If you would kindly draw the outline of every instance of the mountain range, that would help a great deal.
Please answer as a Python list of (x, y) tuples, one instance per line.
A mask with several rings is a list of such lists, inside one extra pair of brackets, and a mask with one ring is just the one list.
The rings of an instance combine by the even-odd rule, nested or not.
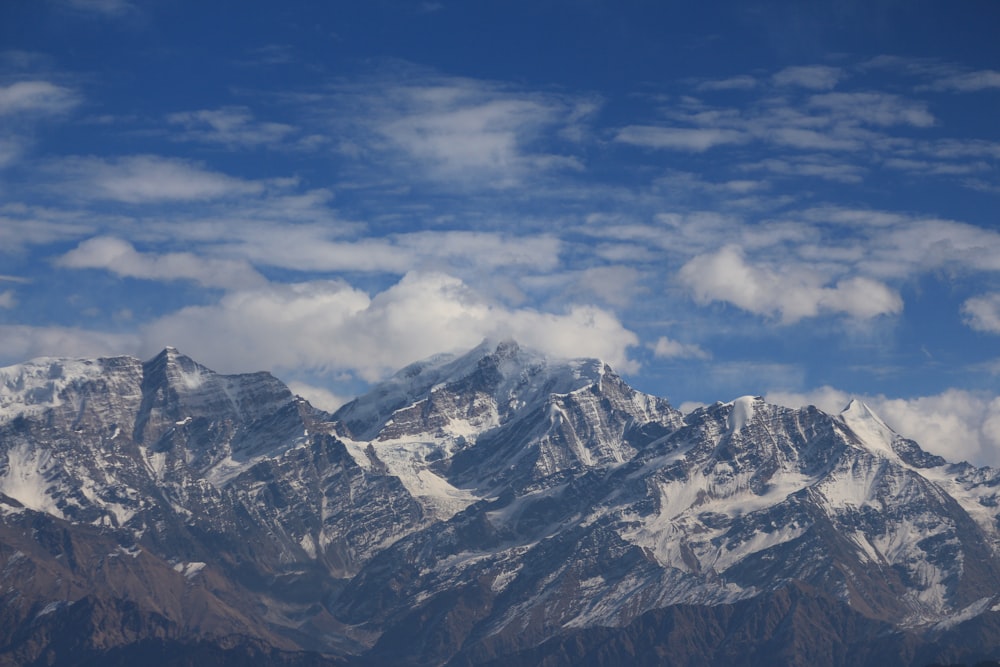
[(996, 660), (1000, 655), (1000, 471), (945, 461), (896, 433), (864, 404), (854, 400), (839, 414), (781, 407), (749, 395), (682, 414), (666, 400), (634, 390), (602, 360), (555, 360), (508, 341), (487, 342), (462, 355), (441, 355), (413, 364), (331, 415), (315, 408), (268, 373), (219, 375), (170, 347), (153, 358), (37, 359), (0, 370), (0, 665), (230, 664), (283, 665), (920, 665)]

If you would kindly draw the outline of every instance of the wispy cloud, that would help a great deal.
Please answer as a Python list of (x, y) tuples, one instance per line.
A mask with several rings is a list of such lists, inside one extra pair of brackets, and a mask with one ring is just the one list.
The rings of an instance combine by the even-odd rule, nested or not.
[(740, 170), (753, 171), (764, 171), (784, 177), (797, 178), (804, 176), (845, 183), (858, 183), (862, 181), (868, 169), (864, 166), (825, 154), (815, 154), (804, 156), (789, 156), (782, 158), (768, 158), (755, 162), (746, 163), (739, 165)]
[(231, 148), (278, 144), (288, 138), (296, 130), (293, 126), (281, 123), (256, 121), (247, 107), (225, 107), (220, 109), (179, 112), (167, 115), (167, 123), (182, 127), (183, 131), (171, 135), (173, 139), (221, 144)]
[(358, 84), (336, 88), (331, 98), (318, 102), (329, 104), (335, 116), (330, 121), (344, 154), (362, 160), (378, 160), (412, 180), (432, 181), (449, 187), (503, 189), (524, 183), (529, 176), (567, 170), (576, 171), (584, 166), (574, 152), (588, 117), (598, 108), (593, 98), (521, 90), (507, 85), (434, 74), (404, 66), (403, 71), (388, 73)]
[(906, 125), (923, 128), (932, 126), (935, 122), (935, 118), (928, 110), (926, 102), (906, 99), (897, 95), (878, 92), (850, 92), (817, 94), (809, 98), (808, 107), (825, 109), (834, 114), (839, 121), (852, 121), (865, 124), (886, 127), (900, 125)]
[(126, 13), (134, 9), (133, 3), (126, 0), (61, 0), (67, 5), (77, 10), (93, 12), (114, 16)]
[(809, 66), (794, 66), (783, 69), (772, 76), (772, 80), (775, 85), (806, 88), (812, 90), (828, 90), (834, 88), (840, 80), (846, 76), (846, 72), (840, 68), (823, 65), (811, 65)]
[(948, 90), (958, 92), (974, 92), (993, 89), (1000, 89), (1000, 71), (994, 70), (981, 70), (969, 72), (953, 73), (939, 78), (928, 86), (933, 90)]
[(112, 159), (92, 157), (74, 157), (62, 159), (50, 165), (49, 171), (60, 178), (60, 188), (69, 187), (79, 198), (106, 200), (137, 204), (176, 201), (200, 201), (260, 193), (263, 188), (262, 184), (234, 178), (205, 168), (197, 163), (186, 160), (149, 155), (139, 155)]
[(746, 133), (735, 130), (719, 128), (687, 128), (636, 125), (625, 127), (618, 131), (615, 138), (618, 142), (656, 149), (666, 149), (696, 152), (703, 152), (714, 147), (729, 144), (745, 143), (750, 138)]
[(758, 86), (758, 81), (755, 77), (748, 75), (741, 75), (723, 79), (703, 81), (696, 85), (696, 90), (702, 91), (750, 90)]
[(163, 281), (180, 280), (192, 280), (205, 287), (244, 288), (262, 285), (267, 281), (246, 262), (241, 260), (213, 259), (201, 257), (189, 252), (159, 254), (138, 252), (132, 244), (124, 240), (111, 237), (96, 237), (83, 242), (56, 260), (58, 266), (77, 269), (104, 269), (120, 276)]
[(41, 80), (21, 81), (5, 86), (0, 86), (0, 116), (19, 114), (54, 114), (66, 112), (79, 104), (80, 100), (78, 94), (71, 89)]
[(696, 344), (684, 343), (671, 339), (665, 336), (661, 336), (655, 343), (649, 346), (656, 358), (682, 358), (709, 359), (712, 355)]

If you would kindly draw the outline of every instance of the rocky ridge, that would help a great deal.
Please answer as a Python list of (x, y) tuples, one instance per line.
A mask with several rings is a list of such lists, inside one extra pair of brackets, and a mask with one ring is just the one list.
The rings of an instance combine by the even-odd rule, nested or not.
[(127, 357), (88, 360), (38, 359), (0, 372), (0, 627), (0, 664), (76, 664), (140, 650), (257, 658), (261, 664), (623, 664), (657, 664), (669, 653), (673, 664), (765, 664), (800, 664), (806, 655), (817, 664), (905, 664), (990, 658), (1000, 634), (1000, 472), (947, 462), (897, 434), (866, 406), (854, 401), (838, 416), (810, 408), (791, 410), (748, 396), (681, 414), (665, 400), (637, 392), (599, 360), (555, 360), (505, 341), (411, 365), (332, 415), (316, 410), (267, 373), (220, 376), (170, 347), (146, 363)]

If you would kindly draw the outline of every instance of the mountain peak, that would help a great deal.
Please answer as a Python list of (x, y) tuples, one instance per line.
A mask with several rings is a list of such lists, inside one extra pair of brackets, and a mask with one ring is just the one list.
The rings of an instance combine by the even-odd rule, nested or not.
[(890, 427), (865, 403), (858, 399), (852, 399), (840, 414), (840, 419), (854, 432), (860, 443), (869, 451), (884, 458), (899, 460), (899, 456), (893, 448), (893, 442), (899, 438), (898, 434)]
[(525, 347), (510, 339), (498, 340), (487, 339), (463, 355), (440, 354), (409, 365), (337, 411), (335, 418), (344, 423), (358, 437), (371, 439), (395, 412), (427, 398), (433, 393), (449, 387), (459, 391), (476, 391), (492, 396), (499, 409), (522, 406), (553, 394), (566, 394), (601, 382), (606, 372), (605, 363), (596, 359), (559, 359)]

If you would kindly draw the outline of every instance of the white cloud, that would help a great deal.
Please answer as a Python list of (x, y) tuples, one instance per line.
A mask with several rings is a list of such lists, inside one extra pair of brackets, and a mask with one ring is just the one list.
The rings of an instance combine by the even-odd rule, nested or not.
[(626, 126), (617, 132), (615, 141), (650, 148), (702, 152), (719, 145), (743, 143), (750, 138), (743, 133), (733, 130), (717, 128), (684, 128), (641, 125)]
[(328, 412), (333, 412), (353, 398), (335, 394), (325, 388), (312, 385), (297, 381), (292, 381), (287, 383), (287, 385), (292, 393), (305, 398), (309, 403), (315, 407)]
[(527, 309), (513, 310), (488, 302), (458, 279), (439, 273), (410, 273), (392, 287), (372, 297), (344, 283), (329, 281), (277, 285), (229, 293), (216, 305), (189, 307), (164, 317), (146, 327), (146, 349), (151, 352), (170, 343), (217, 369), (234, 371), (255, 368), (348, 371), (366, 380), (376, 380), (412, 361), (446, 350), (459, 351), (469, 349), (487, 337), (516, 339), (527, 346), (558, 356), (597, 356), (624, 372), (636, 370), (636, 365), (628, 357), (626, 349), (639, 343), (635, 334), (625, 329), (614, 315), (597, 307), (577, 306), (558, 314)]
[(829, 110), (841, 120), (848, 120), (866, 124), (886, 127), (894, 125), (906, 125), (922, 128), (933, 126), (936, 118), (927, 110), (927, 104), (921, 101), (908, 100), (897, 95), (875, 92), (862, 92), (846, 93), (842, 92), (814, 95), (809, 100), (807, 106)]
[(120, 15), (134, 8), (132, 3), (125, 0), (64, 0), (68, 5), (80, 10), (89, 11), (111, 15)]
[(20, 81), (7, 86), (0, 86), (0, 116), (18, 114), (53, 114), (65, 112), (78, 104), (79, 100), (75, 92), (70, 89), (44, 81)]
[(157, 280), (192, 280), (206, 287), (245, 288), (263, 284), (266, 280), (246, 262), (241, 260), (217, 259), (204, 258), (188, 252), (159, 254), (138, 252), (132, 244), (127, 241), (112, 237), (95, 237), (85, 241), (55, 261), (58, 266), (80, 269), (90, 268), (108, 270), (120, 276)]
[(902, 310), (902, 301), (898, 294), (882, 283), (863, 277), (846, 278), (831, 286), (825, 286), (823, 276), (807, 266), (787, 265), (778, 269), (747, 264), (742, 249), (734, 245), (727, 245), (715, 253), (699, 255), (687, 262), (677, 274), (681, 282), (690, 291), (697, 303), (706, 304), (713, 301), (727, 302), (749, 312), (769, 316), (779, 316), (782, 322), (787, 324), (824, 313), (845, 314), (853, 318), (866, 319), (886, 314), (896, 314)]
[(882, 163), (885, 167), (935, 176), (946, 175), (957, 176), (989, 171), (993, 168), (986, 162), (982, 161), (968, 162), (934, 162), (926, 160), (918, 160), (903, 158), (889, 158)]
[(810, 66), (795, 66), (786, 68), (774, 74), (771, 81), (779, 86), (789, 86), (800, 87), (815, 90), (828, 90), (834, 88), (841, 79), (845, 77), (845, 72), (839, 68), (821, 65), (814, 65)]
[(596, 267), (572, 271), (559, 271), (518, 277), (518, 284), (528, 290), (554, 295), (554, 299), (561, 302), (574, 301), (602, 303), (618, 307), (625, 307), (631, 305), (639, 294), (647, 291), (640, 283), (642, 275), (638, 270), (630, 266), (613, 265)]
[(748, 75), (740, 75), (724, 79), (707, 81), (697, 84), (696, 89), (700, 91), (746, 90), (750, 90), (756, 87), (758, 83), (756, 78)]
[(545, 234), (518, 237), (498, 233), (457, 230), (404, 233), (378, 238), (363, 238), (352, 240), (330, 238), (345, 231), (329, 225), (281, 225), (267, 223), (256, 225), (243, 225), (236, 241), (219, 243), (219, 251), (264, 265), (300, 270), (385, 272), (402, 274), (412, 270), (434, 268), (464, 269), (474, 273), (484, 273), (503, 267), (519, 267), (548, 272), (557, 265), (562, 244), (557, 237)]
[(930, 85), (930, 89), (941, 90), (949, 90), (959, 92), (973, 92), (991, 89), (1000, 89), (1000, 71), (994, 70), (981, 70), (972, 72), (952, 73), (938, 79)]
[[(472, 103), (451, 102), (444, 104), (432, 104), (430, 109), (415, 112), (382, 124), (379, 128), (380, 133), (418, 162), (427, 166), (441, 178), (463, 181), (469, 174), (494, 175), (500, 179), (493, 184), (504, 188), (519, 182), (524, 172), (549, 166), (574, 166), (571, 159), (541, 154), (531, 154), (524, 151), (525, 133), (551, 122), (553, 110), (543, 104), (529, 100), (501, 100)], [(417, 99), (435, 99), (439, 91), (415, 91)]]
[(3, 342), (0, 358), (4, 363), (18, 363), (32, 358), (44, 356), (69, 357), (91, 357), (133, 354), (138, 351), (139, 338), (133, 335), (98, 331), (72, 327), (13, 325), (0, 325), (0, 338)]
[(22, 252), (26, 246), (41, 245), (62, 241), (73, 240), (92, 234), (96, 226), (93, 220), (81, 215), (56, 210), (25, 206), (18, 204), (0, 205), (0, 254)]
[(218, 109), (181, 112), (167, 115), (167, 122), (186, 129), (172, 138), (222, 144), (231, 147), (252, 147), (261, 145), (276, 144), (287, 138), (296, 129), (289, 125), (272, 122), (260, 122), (255, 120), (250, 110), (245, 107), (226, 107)]
[[(936, 395), (906, 399), (878, 396), (856, 396), (866, 403), (892, 428), (901, 435), (917, 442), (927, 451), (942, 456), (951, 461), (967, 460), (978, 465), (1000, 465), (1000, 397), (980, 392), (974, 392), (953, 388)], [(853, 396), (841, 390), (826, 386), (807, 393), (773, 392), (767, 394), (768, 401), (792, 407), (814, 405), (831, 414), (839, 414)]]
[(655, 357), (660, 358), (686, 358), (707, 359), (712, 356), (696, 344), (692, 344), (682, 343), (664, 336), (661, 336), (655, 343), (649, 346), (652, 350)]
[(867, 171), (865, 167), (856, 163), (848, 162), (821, 154), (781, 158), (767, 158), (754, 163), (747, 163), (740, 165), (740, 169), (750, 171), (761, 170), (783, 176), (791, 177), (814, 176), (826, 180), (845, 183), (860, 183)]
[(528, 176), (583, 168), (579, 160), (572, 154), (581, 138), (587, 136), (587, 121), (600, 105), (595, 98), (520, 90), (512, 86), (458, 77), (446, 77), (402, 65), (399, 70), (352, 86), (341, 86), (329, 100), (335, 113), (329, 120), (338, 136), (350, 138), (342, 142), (341, 151), (361, 164), (378, 170), (371, 178), (384, 178), (387, 172), (399, 172), (412, 181), (429, 181), (461, 189), (503, 189), (524, 183)]
[(852, 136), (847, 136), (842, 132), (823, 132), (805, 128), (795, 127), (782, 127), (778, 126), (766, 130), (767, 138), (772, 142), (778, 145), (803, 150), (842, 151), (856, 151), (864, 145), (859, 138)]
[(765, 397), (768, 402), (793, 408), (798, 408), (812, 405), (829, 414), (837, 415), (846, 407), (852, 397), (850, 393), (828, 386), (824, 386), (807, 392), (771, 391), (766, 393)]
[(17, 305), (17, 301), (14, 290), (8, 289), (0, 293), (0, 309), (12, 309)]
[(231, 177), (221, 173), (207, 170), (198, 164), (185, 160), (149, 155), (139, 155), (108, 160), (90, 157), (66, 158), (51, 166), (51, 171), (66, 180), (59, 187), (70, 187), (78, 196), (88, 199), (100, 199), (131, 203), (143, 203), (177, 201), (199, 201), (260, 193), (264, 187), (260, 184)]
[(997, 292), (971, 298), (965, 301), (961, 308), (966, 324), (977, 331), (1000, 334), (1000, 292)]

